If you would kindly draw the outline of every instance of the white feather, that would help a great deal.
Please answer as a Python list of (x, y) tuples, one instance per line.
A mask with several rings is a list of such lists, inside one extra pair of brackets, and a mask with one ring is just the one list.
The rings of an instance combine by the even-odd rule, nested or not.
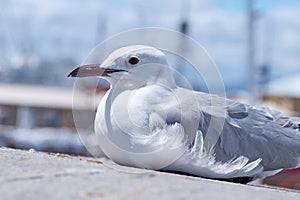
[[(125, 165), (153, 169), (162, 169), (180, 171), (196, 175), (213, 178), (228, 178), (249, 176), (254, 177), (264, 176), (278, 171), (284, 168), (291, 168), (299, 166), (300, 148), (299, 119), (284, 117), (280, 113), (264, 108), (260, 109), (228, 100), (224, 98), (177, 87), (164, 54), (155, 48), (144, 46), (129, 46), (116, 51), (101, 66), (106, 68), (121, 69), (121, 72), (111, 74), (106, 78), (112, 86), (99, 105), (95, 122), (95, 131), (99, 138), (100, 145), (103, 150), (113, 161)], [(131, 56), (138, 56), (141, 62), (133, 66), (129, 65), (127, 59)]]

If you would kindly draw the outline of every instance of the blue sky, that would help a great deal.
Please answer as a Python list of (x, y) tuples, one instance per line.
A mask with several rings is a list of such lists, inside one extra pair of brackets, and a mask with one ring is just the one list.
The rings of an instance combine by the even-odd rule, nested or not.
[[(179, 6), (184, 2), (190, 1), (192, 6), (188, 18), (190, 24), (189, 35), (198, 42), (206, 49), (221, 71), (226, 85), (233, 86), (245, 86), (246, 73), (247, 67), (246, 31), (247, 16), (245, 10), (245, 0), (159, 0), (126, 0), (122, 1), (112, 0), (62, 0), (58, 1), (48, 0), (28, 0), (24, 1), (12, 0), (0, 1), (1, 12), (0, 19), (0, 41), (4, 41), (0, 50), (0, 67), (6, 63), (14, 65), (22, 52), (23, 47), (31, 47), (31, 53), (42, 59), (56, 59), (71, 58), (80, 64), (95, 45), (114, 34), (134, 28), (152, 26), (178, 30), (182, 11)], [(256, 23), (257, 53), (255, 62), (259, 66), (265, 63), (270, 64), (273, 77), (278, 77), (300, 71), (300, 0), (255, 0), (255, 6), (262, 14)]]
[[(259, 10), (266, 11), (270, 10), (275, 9), (286, 6), (291, 6), (298, 5), (300, 4), (299, 0), (253, 0), (254, 4), (255, 2), (255, 7), (259, 9)], [(231, 11), (241, 11), (245, 10), (247, 3), (246, 5), (246, 0), (216, 0), (215, 2), (217, 7), (219, 7), (219, 8)]]

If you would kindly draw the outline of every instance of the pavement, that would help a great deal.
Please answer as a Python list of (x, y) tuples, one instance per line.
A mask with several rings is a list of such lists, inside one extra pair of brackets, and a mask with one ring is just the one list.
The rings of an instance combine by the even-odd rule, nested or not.
[(300, 193), (296, 190), (290, 190), (279, 188), (272, 188), (265, 186), (255, 186), (238, 184), (189, 176), (128, 167), (118, 165), (109, 160), (102, 158), (81, 157), (62, 154), (56, 154), (37, 152), (32, 149), (28, 151), (5, 148), (1, 147), (0, 152), (0, 200), (21, 199), (188, 199), (223, 199), (221, 200), (242, 199), (248, 200), (257, 199), (271, 200), (282, 199), (291, 199), (300, 200)]

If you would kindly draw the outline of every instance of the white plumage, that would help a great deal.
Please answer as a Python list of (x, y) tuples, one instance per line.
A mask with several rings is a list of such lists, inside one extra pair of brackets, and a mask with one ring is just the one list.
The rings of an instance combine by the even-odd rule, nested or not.
[(94, 75), (100, 76), (110, 82), (111, 86), (99, 105), (95, 120), (95, 131), (99, 139), (100, 146), (107, 156), (117, 163), (130, 166), (152, 169), (158, 169), (183, 172), (210, 178), (259, 177), (273, 174), (284, 168), (299, 168), (300, 146), (299, 118), (284, 117), (281, 113), (265, 108), (258, 109), (249, 105), (239, 103), (217, 96), (177, 87), (164, 53), (152, 47), (146, 46), (128, 46), (115, 51), (100, 65), (90, 65), (80, 67), (71, 72), (69, 76), (84, 77)]

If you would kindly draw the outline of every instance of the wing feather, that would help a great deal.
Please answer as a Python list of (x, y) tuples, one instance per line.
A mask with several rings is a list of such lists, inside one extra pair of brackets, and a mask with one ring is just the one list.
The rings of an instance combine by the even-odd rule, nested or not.
[[(259, 108), (229, 100), (226, 100), (226, 107), (221, 107), (218, 109), (226, 109), (225, 122), (222, 129), (218, 143), (215, 146), (216, 159), (222, 162), (226, 162), (235, 157), (243, 156), (248, 158), (250, 163), (258, 159), (262, 159), (261, 163), (267, 171), (283, 168), (291, 168), (299, 166), (300, 150), (300, 134), (299, 130), (300, 124), (300, 118), (290, 117), (285, 116), (279, 112), (266, 108)], [(198, 98), (198, 102), (204, 114), (204, 118), (210, 118), (217, 117), (208, 109), (212, 106), (207, 99), (213, 98), (204, 93), (199, 93)], [(205, 123), (198, 127), (206, 134), (209, 124), (206, 119), (202, 119)]]

